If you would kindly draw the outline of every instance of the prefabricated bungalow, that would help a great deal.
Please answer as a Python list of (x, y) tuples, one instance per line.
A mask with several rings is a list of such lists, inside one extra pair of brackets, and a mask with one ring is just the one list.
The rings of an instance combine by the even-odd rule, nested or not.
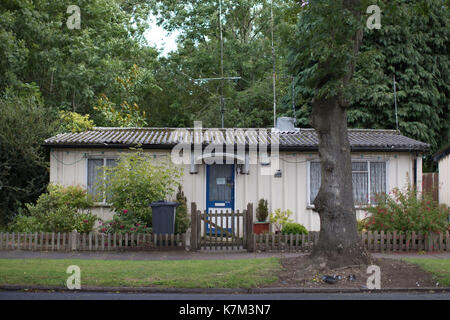
[(439, 184), (438, 182), (439, 187), (438, 191), (439, 199), (439, 203), (447, 205), (450, 209), (450, 144), (448, 144), (435, 154), (434, 160), (438, 162), (438, 172), (439, 170), (438, 178)]
[[(184, 167), (182, 184), (188, 203), (195, 202), (199, 210), (244, 210), (249, 202), (256, 204), (261, 197), (268, 200), (269, 210), (288, 209), (293, 212), (293, 219), (312, 231), (320, 230), (320, 221), (317, 213), (313, 211), (313, 202), (320, 185), (320, 166), (316, 130), (294, 128), (290, 119), (280, 119), (278, 128), (272, 129), (130, 128), (111, 128), (99, 127), (87, 132), (60, 134), (46, 140), (44, 145), (50, 148), (50, 182), (65, 185), (80, 185), (95, 194), (95, 183), (99, 166), (113, 165), (121, 152), (129, 152), (129, 148), (138, 146), (156, 159), (174, 161), (174, 154), (188, 160), (177, 164)], [(405, 187), (408, 183), (416, 186), (420, 190), (422, 183), (422, 153), (429, 149), (429, 145), (406, 137), (393, 130), (377, 130), (349, 129), (348, 133), (352, 152), (353, 190), (358, 220), (365, 217), (364, 207), (373, 203), (373, 193), (387, 192), (396, 187)], [(103, 219), (110, 219), (113, 213), (106, 202), (96, 204), (92, 211)]]

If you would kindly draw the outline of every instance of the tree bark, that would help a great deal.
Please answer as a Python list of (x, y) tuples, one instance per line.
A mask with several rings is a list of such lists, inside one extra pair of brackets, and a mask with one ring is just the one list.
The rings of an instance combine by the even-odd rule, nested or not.
[(352, 187), (352, 174), (350, 148), (347, 129), (347, 116), (346, 107), (341, 106), (338, 98), (324, 100), (317, 100), (313, 102), (313, 107), (311, 116), (313, 125), (318, 135), (319, 143), (319, 154), (321, 161), (321, 185), (317, 196), (314, 201), (315, 210), (320, 214), (320, 229), (319, 240), (310, 257), (325, 259), (330, 267), (339, 267), (347, 265), (366, 264), (370, 262), (370, 256), (365, 251), (360, 242), (357, 230), (356, 214), (354, 207)]
[[(365, 250), (361, 244), (358, 236), (356, 216), (354, 205), (352, 187), (352, 174), (350, 144), (348, 139), (347, 116), (347, 108), (349, 103), (341, 93), (334, 97), (313, 99), (312, 105), (311, 122), (318, 135), (319, 145), (319, 154), (321, 162), (321, 185), (317, 196), (314, 202), (315, 210), (319, 213), (321, 226), (318, 243), (313, 250), (310, 258), (325, 260), (329, 267), (339, 267), (350, 265), (370, 263), (371, 257)], [(351, 10), (358, 20), (361, 13), (358, 9), (360, 0), (343, 0), (344, 7)], [(362, 39), (362, 30), (358, 30), (353, 37), (353, 54), (357, 55)], [(354, 70), (354, 62), (348, 66), (348, 71), (341, 79), (343, 88), (349, 84)], [(329, 69), (329, 64), (326, 62), (318, 67), (325, 71)]]

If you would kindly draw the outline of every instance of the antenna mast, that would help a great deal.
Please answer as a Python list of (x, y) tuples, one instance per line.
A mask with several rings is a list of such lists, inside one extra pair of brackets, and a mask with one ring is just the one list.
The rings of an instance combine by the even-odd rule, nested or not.
[[(219, 17), (220, 37), (221, 57), (221, 77), (223, 80), (224, 76), (223, 57), (223, 42), (222, 21), (222, 0), (219, 0)], [(223, 81), (220, 82), (221, 103), (221, 125), (223, 129), (224, 127), (224, 106), (223, 85)]]
[(292, 83), (291, 87), (292, 93), (292, 107), (293, 113), (294, 123), (296, 126), (296, 120), (295, 103), (295, 84), (294, 80), (295, 80), (294, 76), (292, 76)]
[(273, 0), (271, 0), (271, 40), (272, 50), (273, 70), (273, 106), (274, 120), (273, 118), (274, 124), (274, 128), (276, 128), (276, 65), (275, 67), (276, 62), (275, 58), (274, 39), (274, 31), (273, 10)]
[(396, 93), (396, 87), (395, 74), (393, 75), (394, 89), (394, 96), (395, 112), (396, 128), (397, 132), (399, 131), (398, 116), (397, 100)]
[(224, 128), (224, 118), (225, 102), (223, 90), (223, 81), (227, 80), (231, 80), (235, 81), (241, 79), (241, 77), (224, 77), (224, 54), (223, 37), (222, 14), (222, 0), (219, 0), (219, 18), (220, 40), (220, 45), (221, 55), (220, 60), (221, 74), (220, 78), (214, 77), (216, 78), (204, 78), (194, 79), (197, 81), (210, 81), (219, 80), (220, 82), (221, 107), (221, 127)]

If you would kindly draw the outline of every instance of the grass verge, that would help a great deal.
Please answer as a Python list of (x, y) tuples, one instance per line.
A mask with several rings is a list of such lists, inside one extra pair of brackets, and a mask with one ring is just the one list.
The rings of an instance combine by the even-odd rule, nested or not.
[(417, 259), (413, 258), (405, 258), (404, 260), (407, 262), (413, 263), (419, 266), (424, 270), (433, 274), (434, 278), (439, 282), (441, 286), (450, 286), (450, 259), (431, 259), (421, 258)]
[(74, 259), (0, 259), (0, 284), (40, 285), (45, 286), (66, 286), (67, 278), (71, 275), (66, 273), (67, 267), (71, 265), (79, 265), (81, 272), (81, 286), (116, 286), (139, 287), (143, 286), (181, 288), (249, 288), (272, 283), (279, 279), (277, 275), (281, 268), (278, 258), (265, 258), (263, 259), (221, 260), (193, 260), (159, 261), (90, 260)]

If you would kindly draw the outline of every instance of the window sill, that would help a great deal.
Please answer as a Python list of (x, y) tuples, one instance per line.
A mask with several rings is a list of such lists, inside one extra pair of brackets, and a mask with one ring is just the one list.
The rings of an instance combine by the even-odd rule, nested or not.
[[(355, 206), (355, 209), (358, 210), (364, 210), (368, 209), (371, 205), (370, 204), (368, 205), (361, 205)], [(315, 206), (313, 205), (307, 205), (307, 209), (311, 210), (315, 209)]]
[(93, 206), (94, 207), (107, 207), (107, 208), (111, 207), (111, 204), (110, 204), (103, 202), (95, 202)]

